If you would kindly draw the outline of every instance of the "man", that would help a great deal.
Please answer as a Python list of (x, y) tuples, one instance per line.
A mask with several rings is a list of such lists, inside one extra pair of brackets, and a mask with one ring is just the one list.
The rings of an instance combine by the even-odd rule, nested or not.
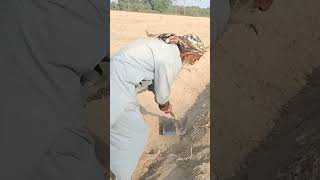
[(198, 36), (190, 35), (179, 36), (170, 33), (166, 33), (158, 35), (154, 38), (142, 38), (130, 43), (126, 46), (120, 49), (116, 54), (111, 57), (110, 68), (110, 138), (110, 169), (118, 180), (130, 180), (136, 166), (147, 142), (148, 132), (147, 127), (144, 122), (142, 114), (140, 112), (136, 97), (137, 92), (137, 88), (142, 81), (152, 82), (156, 102), (161, 110), (166, 113), (170, 113), (172, 108), (169, 99), (171, 85), (181, 69), (183, 64), (190, 64), (192, 65), (202, 57), (206, 49)]
[(95, 156), (93, 141), (85, 127), (85, 118), (81, 101), (80, 80), (82, 75), (92, 71), (95, 67), (107, 54), (107, 4), (106, 0), (79, 0), (75, 1), (63, 0), (0, 0), (0, 80), (1, 84), (0, 95), (0, 180), (105, 180), (103, 170)]

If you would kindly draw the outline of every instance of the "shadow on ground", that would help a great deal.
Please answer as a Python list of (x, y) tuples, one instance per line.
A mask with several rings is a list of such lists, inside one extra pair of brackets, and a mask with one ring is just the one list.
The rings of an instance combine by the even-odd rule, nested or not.
[(316, 180), (320, 179), (320, 110), (320, 67), (314, 69), (312, 73), (308, 77), (306, 86), (295, 96), (286, 103), (279, 112), (279, 116), (275, 121), (275, 125), (264, 143), (259, 146), (256, 151), (250, 153), (237, 176), (229, 179), (232, 180), (275, 180)]

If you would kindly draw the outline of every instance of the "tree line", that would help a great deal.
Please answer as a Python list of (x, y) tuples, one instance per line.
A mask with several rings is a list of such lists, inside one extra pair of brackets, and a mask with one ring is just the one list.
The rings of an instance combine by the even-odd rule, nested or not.
[[(197, 6), (182, 6), (174, 5), (172, 0), (118, 0), (118, 2), (111, 2), (110, 6), (111, 10), (133, 11), (136, 12), (156, 13), (169, 14), (181, 15), (192, 16), (200, 16), (209, 17), (210, 15), (210, 8), (201, 8)], [(195, 0), (199, 2), (201, 0)]]

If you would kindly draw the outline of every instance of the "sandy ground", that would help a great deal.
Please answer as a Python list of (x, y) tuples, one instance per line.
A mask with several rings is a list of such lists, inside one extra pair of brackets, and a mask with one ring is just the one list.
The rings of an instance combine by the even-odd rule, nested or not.
[[(197, 122), (206, 123), (205, 125), (209, 123), (209, 99), (210, 95), (208, 86), (210, 82), (210, 52), (208, 52), (192, 67), (185, 67), (180, 73), (173, 85), (170, 99), (175, 113), (179, 118), (187, 118), (188, 122), (188, 135), (186, 138), (194, 137), (193, 143), (201, 139), (202, 145), (199, 141), (197, 146), (195, 143), (195, 150), (194, 154), (200, 153), (194, 161), (193, 167), (196, 176), (199, 177), (205, 172), (207, 173), (206, 178), (201, 179), (208, 179), (209, 173), (209, 133), (208, 126), (204, 126), (207, 135), (194, 133), (193, 123)], [(110, 15), (111, 23), (110, 33), (111, 41), (111, 55), (127, 43), (139, 37), (146, 37), (146, 30), (151, 33), (173, 32), (177, 34), (186, 34), (193, 33), (199, 36), (206, 45), (210, 45), (210, 18), (176, 16), (138, 13), (129, 12), (111, 11)], [(168, 166), (165, 161), (163, 165), (156, 165), (171, 157), (167, 157), (175, 153), (178, 158), (186, 154), (176, 152), (168, 153), (174, 143), (176, 145), (173, 149), (179, 151), (184, 151), (187, 145), (190, 151), (192, 143), (185, 140), (179, 143), (179, 139), (175, 136), (163, 136), (159, 135), (159, 120), (171, 118), (170, 116), (165, 114), (159, 110), (157, 105), (151, 92), (145, 92), (138, 95), (138, 100), (141, 106), (141, 111), (149, 128), (149, 139), (148, 144), (145, 149), (145, 152), (135, 172), (133, 179), (143, 179), (148, 176), (159, 176), (152, 172), (149, 166), (153, 166), (154, 169)], [(105, 109), (106, 105), (101, 92), (99, 97), (97, 91), (102, 88), (93, 86), (90, 91), (97, 95), (87, 106), (90, 128), (94, 131), (101, 137), (105, 137), (104, 132), (102, 129), (106, 116)], [(162, 172), (163, 176), (173, 169), (163, 169)], [(184, 168), (179, 164), (174, 168), (174, 172), (178, 169), (182, 170)], [(199, 100), (200, 93), (203, 100)], [(192, 106), (193, 111), (189, 111)], [(201, 154), (199, 150), (204, 150)], [(187, 174), (187, 172), (181, 174)], [(140, 177), (144, 175), (144, 178)]]
[[(212, 155), (213, 162), (212, 166), (219, 180), (227, 179), (243, 169), (251, 173), (251, 179), (261, 179), (255, 171), (271, 175), (263, 177), (274, 179), (277, 170), (282, 170), (280, 176), (289, 178), (288, 172), (292, 171), (297, 172), (301, 164), (306, 158), (313, 159), (313, 167), (319, 167), (319, 161), (312, 156), (314, 150), (320, 150), (313, 146), (318, 140), (314, 134), (319, 129), (312, 127), (314, 120), (318, 120), (316, 110), (318, 106), (311, 102), (318, 98), (317, 89), (307, 89), (306, 75), (311, 73), (314, 67), (320, 66), (320, 55), (319, 51), (320, 43), (320, 20), (318, 13), (320, 2), (314, 0), (302, 2), (298, 0), (283, 0), (274, 2), (270, 10), (262, 13), (243, 6), (234, 12), (227, 31), (213, 53), (214, 65), (211, 73), (214, 78), (211, 84), (214, 98), (212, 117), (213, 128), (211, 134), (214, 142)], [(199, 172), (205, 172), (209, 165), (206, 160), (197, 161), (193, 158), (202, 153), (206, 159), (206, 149), (209, 144), (205, 134), (197, 134), (193, 127), (189, 129), (189, 138), (194, 137), (205, 140), (198, 141), (203, 144), (198, 146), (192, 141), (180, 141), (172, 137), (163, 137), (158, 135), (158, 122), (160, 118), (169, 118), (158, 110), (151, 94), (147, 92), (138, 96), (146, 122), (150, 128), (150, 140), (146, 150), (146, 158), (139, 165), (135, 174), (135, 179), (144, 178), (163, 178), (155, 172), (163, 172), (163, 177), (169, 179), (173, 177), (182, 179), (180, 175), (187, 174), (196, 179), (192, 173), (200, 169), (197, 175), (203, 174), (202, 179), (206, 179), (206, 173)], [(178, 33), (197, 33), (205, 42), (209, 42), (209, 19), (111, 11), (111, 54), (127, 42), (141, 36), (145, 36), (145, 28), (152, 33), (171, 31)], [(209, 53), (199, 63), (189, 69), (184, 69), (180, 76), (174, 84), (172, 97), (173, 107), (179, 117), (188, 117), (202, 126), (210, 116), (204, 112), (209, 108), (200, 106), (210, 102), (203, 102), (196, 100), (207, 94), (206, 87), (209, 83)], [(104, 107), (96, 101), (89, 106), (93, 119), (102, 119), (98, 109)], [(258, 146), (265, 141), (267, 136), (273, 139), (282, 139), (277, 141), (271, 140), (264, 146)], [(296, 144), (301, 142), (311, 146), (301, 146), (311, 148), (297, 148)], [(280, 126), (281, 133), (275, 135), (269, 132), (274, 132)], [(318, 168), (309, 168), (307, 172), (316, 172)], [(181, 158), (189, 167), (177, 162)], [(191, 148), (197, 146), (191, 156)], [(286, 108), (291, 115), (284, 113)], [(279, 159), (279, 161), (267, 161), (272, 159)], [(189, 94), (187, 98), (180, 94)], [(245, 160), (249, 161), (248, 165), (244, 164)], [(288, 161), (297, 163), (289, 165)], [(268, 162), (268, 166), (264, 166), (264, 162)], [(318, 80), (312, 83), (318, 85)], [(292, 156), (299, 158), (291, 160)], [(298, 96), (302, 91), (303, 97)], [(311, 121), (302, 121), (306, 119)]]
[[(113, 53), (128, 42), (137, 38), (146, 36), (145, 31), (146, 30), (151, 33), (172, 32), (179, 34), (184, 34), (193, 33), (198, 35), (206, 45), (209, 45), (210, 37), (209, 18), (189, 17), (151, 14), (111, 11), (110, 17), (111, 21), (111, 54)], [(177, 116), (182, 118), (185, 114), (196, 101), (197, 97), (205, 88), (208, 85), (210, 77), (210, 60), (209, 62), (210, 53), (207, 53), (201, 60), (201, 61), (192, 67), (188, 67), (187, 69), (183, 69), (179, 76), (173, 84), (170, 100), (173, 106), (173, 109)], [(145, 92), (138, 96), (139, 103), (141, 104), (141, 110), (144, 116), (145, 120), (149, 127), (149, 141), (145, 150), (148, 154), (145, 154), (138, 167), (134, 176), (134, 179), (139, 179), (141, 175), (146, 172), (146, 168), (156, 157), (159, 159), (160, 154), (150, 154), (152, 152), (163, 152), (178, 140), (176, 137), (166, 136), (159, 136), (159, 120), (170, 118), (170, 116), (166, 115), (158, 109), (157, 105), (154, 101), (153, 94), (149, 92)]]
[[(214, 82), (211, 82), (214, 94), (213, 113), (213, 126), (212, 133), (214, 142), (212, 145), (214, 149), (212, 153), (214, 170), (219, 179), (225, 179), (231, 176), (240, 169), (240, 166), (248, 154), (254, 150), (265, 138), (279, 118), (279, 112), (289, 99), (295, 96), (306, 84), (306, 74), (311, 73), (313, 68), (320, 65), (320, 55), (319, 51), (320, 39), (320, 18), (318, 14), (320, 2), (316, 1), (283, 0), (279, 1), (275, 0), (270, 10), (262, 13), (243, 6), (233, 14), (227, 31), (214, 52), (213, 70)], [(260, 170), (273, 167), (260, 165)], [(274, 149), (273, 154), (277, 153)]]
[(187, 135), (181, 140), (170, 146), (164, 151), (160, 151), (159, 157), (145, 162), (145, 167), (142, 173), (144, 175), (139, 179), (158, 180), (166, 180), (170, 179), (185, 180), (206, 180), (210, 179), (210, 99), (209, 101), (210, 93), (209, 85), (205, 90), (200, 93), (195, 103), (185, 114), (189, 121), (192, 119), (192, 127), (187, 131)]

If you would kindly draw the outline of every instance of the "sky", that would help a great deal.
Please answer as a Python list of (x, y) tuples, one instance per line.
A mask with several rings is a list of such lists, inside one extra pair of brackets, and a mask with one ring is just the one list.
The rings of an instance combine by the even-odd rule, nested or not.
[[(180, 5), (184, 5), (184, 1), (185, 1), (185, 5), (188, 6), (199, 6), (203, 8), (211, 7), (210, 6), (210, 0), (177, 0), (177, 4)], [(175, 1), (172, 2), (175, 3)]]
[[(184, 5), (184, 2), (186, 6), (198, 6), (202, 8), (205, 8), (210, 7), (210, 0), (175, 0), (177, 1), (175, 2), (174, 0), (172, 0), (175, 5), (176, 2), (177, 2), (178, 5)], [(116, 1), (118, 0), (110, 0), (111, 2)]]

